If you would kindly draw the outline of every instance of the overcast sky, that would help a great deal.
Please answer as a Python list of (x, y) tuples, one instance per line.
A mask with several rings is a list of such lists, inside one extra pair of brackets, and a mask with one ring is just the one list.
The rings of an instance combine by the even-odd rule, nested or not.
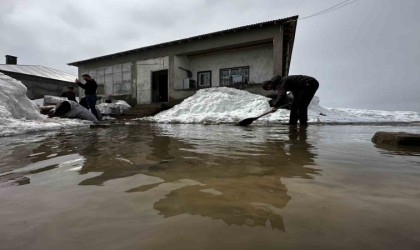
[[(298, 15), (302, 18), (326, 9), (344, 0), (149, 0), (120, 0), (116, 1), (106, 0), (0, 0), (0, 53), (2, 57), (7, 54), (18, 56), (18, 64), (32, 64), (45, 66), (76, 74), (78, 68), (67, 66), (67, 63), (164, 42), (250, 24)], [(391, 110), (411, 110), (420, 111), (420, 13), (420, 0), (358, 0), (353, 3), (329, 13), (298, 21), (290, 74), (304, 74), (316, 77), (321, 84), (317, 94), (323, 106)]]

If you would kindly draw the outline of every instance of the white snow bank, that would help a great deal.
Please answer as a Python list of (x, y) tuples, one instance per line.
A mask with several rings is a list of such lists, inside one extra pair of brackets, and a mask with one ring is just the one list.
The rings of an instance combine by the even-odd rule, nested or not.
[(19, 119), (24, 118), (33, 120), (42, 119), (39, 109), (36, 105), (27, 98), (26, 94), (27, 88), (21, 82), (10, 77), (0, 73), (0, 118), (10, 118)]
[(17, 119), (7, 118), (0, 117), (0, 137), (11, 136), (28, 133), (33, 133), (47, 131), (52, 131), (75, 127), (85, 126), (89, 126), (93, 122), (74, 119), (52, 118), (46, 117), (40, 120)]
[[(271, 109), (268, 103), (269, 99), (263, 96), (250, 93), (246, 91), (231, 88), (219, 87), (199, 90), (196, 94), (186, 99), (181, 103), (166, 111), (164, 111), (152, 117), (140, 118), (143, 120), (161, 123), (202, 123), (206, 124), (235, 123), (246, 118), (257, 116)], [(375, 122), (405, 122), (420, 121), (420, 114), (416, 112), (404, 111), (384, 111), (345, 109), (324, 108), (319, 105), (320, 99), (315, 95), (309, 107), (308, 114), (309, 122), (328, 123), (352, 123)], [(280, 109), (274, 113), (261, 118), (254, 123), (265, 123), (288, 122), (290, 111), (288, 110)]]
[(148, 117), (143, 119), (156, 122), (167, 123), (232, 123), (241, 118), (256, 116), (266, 111), (270, 108), (268, 104), (268, 98), (258, 95), (252, 94), (248, 92), (231, 88), (223, 87), (218, 88), (212, 88), (199, 90), (196, 94), (186, 99), (181, 103), (168, 110), (162, 112), (153, 117)]
[(101, 111), (99, 112), (103, 115), (113, 115), (117, 116), (121, 115), (124, 111), (129, 110), (131, 107), (128, 103), (122, 100), (119, 100), (115, 103), (102, 103), (95, 106)]
[(45, 116), (40, 114), (38, 106), (30, 100), (26, 95), (27, 88), (19, 81), (0, 73), (0, 137), (40, 131), (47, 131), (61, 129), (69, 127), (86, 125), (91, 123), (79, 120), (61, 119), (49, 119)]

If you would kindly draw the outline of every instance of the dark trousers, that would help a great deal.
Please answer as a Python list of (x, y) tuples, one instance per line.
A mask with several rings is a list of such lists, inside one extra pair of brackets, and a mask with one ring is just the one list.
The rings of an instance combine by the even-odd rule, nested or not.
[(297, 125), (299, 120), (300, 125), (306, 126), (308, 118), (308, 107), (319, 86), (319, 82), (315, 80), (311, 80), (304, 83), (302, 87), (298, 90), (293, 92), (294, 100), (292, 104), (291, 109), (289, 121), (289, 125)]
[(86, 99), (88, 104), (88, 106), (93, 115), (95, 115), (95, 116), (99, 121), (100, 119), (99, 117), (96, 110), (96, 106), (97, 96), (95, 95), (86, 95)]

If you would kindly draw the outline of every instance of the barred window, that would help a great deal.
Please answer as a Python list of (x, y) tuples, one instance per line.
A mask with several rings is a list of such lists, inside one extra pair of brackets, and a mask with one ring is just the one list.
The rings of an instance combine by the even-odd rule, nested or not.
[(200, 71), (202, 72), (198, 72), (197, 75), (198, 87), (210, 87), (211, 85), (211, 71)]
[(242, 66), (244, 67), (240, 67), (221, 69), (220, 72), (220, 86), (234, 86), (240, 84), (248, 83), (249, 79), (249, 66)]

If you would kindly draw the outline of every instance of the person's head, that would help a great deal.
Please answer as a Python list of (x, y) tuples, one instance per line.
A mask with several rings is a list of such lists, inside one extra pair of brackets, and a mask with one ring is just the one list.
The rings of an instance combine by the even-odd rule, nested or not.
[(90, 80), (91, 80), (91, 78), (89, 74), (83, 74), (82, 77), (85, 81)]
[(74, 87), (70, 86), (68, 87), (67, 88), (67, 92), (69, 92), (73, 93), (74, 91)]
[(274, 83), (270, 80), (266, 81), (265, 80), (262, 84), (262, 87), (263, 89), (268, 91), (269, 90), (274, 90)]
[(55, 109), (50, 111), (48, 115), (50, 116), (48, 117), (62, 117), (71, 110), (71, 106), (69, 102), (70, 101), (64, 101), (59, 103), (58, 103), (55, 108)]

